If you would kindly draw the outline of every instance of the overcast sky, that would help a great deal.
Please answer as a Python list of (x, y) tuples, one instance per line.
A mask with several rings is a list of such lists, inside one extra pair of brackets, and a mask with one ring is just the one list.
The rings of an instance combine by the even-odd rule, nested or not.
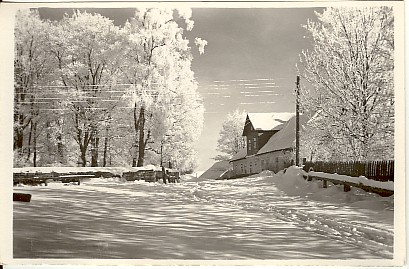
[[(206, 170), (215, 162), (211, 159), (217, 155), (217, 141), (222, 124), (227, 114), (238, 108), (247, 112), (295, 112), (294, 91), (297, 72), (296, 66), (301, 50), (311, 48), (310, 40), (306, 37), (306, 31), (301, 27), (310, 19), (315, 19), (314, 9), (319, 11), (323, 9), (303, 8), (193, 8), (194, 29), (185, 33), (187, 37), (193, 43), (194, 37), (200, 37), (208, 41), (204, 55), (199, 55), (197, 50), (193, 50), (194, 58), (192, 68), (199, 86), (199, 92), (202, 94), (206, 111), (203, 131), (198, 146), (200, 170)], [(114, 20), (117, 25), (123, 24), (134, 13), (134, 9), (92, 9), (92, 12), (97, 12)], [(72, 9), (41, 9), (40, 14), (44, 17), (54, 19), (60, 19), (65, 12), (71, 13)]]
[(203, 55), (194, 55), (193, 65), (200, 92), (203, 96), (206, 110), (204, 129), (198, 146), (200, 161), (200, 166), (198, 170), (205, 170), (214, 162), (210, 159), (218, 154), (216, 150), (219, 133), (226, 114), (238, 108), (247, 112), (295, 112), (294, 91), (297, 72), (296, 66), (301, 50), (311, 48), (310, 40), (305, 38), (306, 32), (301, 25), (306, 23), (308, 18), (315, 19), (314, 9), (297, 8), (287, 9), (280, 8), (254, 9), (193, 9), (193, 16), (196, 25), (191, 32), (186, 35), (190, 38), (201, 37), (209, 42)]

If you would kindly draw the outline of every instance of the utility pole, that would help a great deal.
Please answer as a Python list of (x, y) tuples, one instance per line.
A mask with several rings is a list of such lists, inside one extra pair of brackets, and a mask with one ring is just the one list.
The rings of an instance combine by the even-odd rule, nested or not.
[(300, 161), (300, 139), (299, 120), (299, 104), (300, 78), (301, 77), (297, 76), (296, 81), (296, 163), (295, 161), (296, 166), (300, 166), (299, 159)]

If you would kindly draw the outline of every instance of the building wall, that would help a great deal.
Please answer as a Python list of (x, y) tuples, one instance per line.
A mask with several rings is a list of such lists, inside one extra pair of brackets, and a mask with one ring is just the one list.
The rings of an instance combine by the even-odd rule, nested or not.
[(257, 153), (268, 141), (271, 137), (277, 131), (258, 131), (252, 130), (254, 131), (249, 131), (246, 136), (247, 150), (247, 155), (253, 155)]
[(249, 167), (247, 161), (247, 159), (241, 159), (239, 160), (231, 162), (233, 163), (233, 172), (234, 176), (248, 175), (249, 173)]
[(246, 137), (247, 141), (247, 155), (252, 155), (257, 153), (259, 149), (258, 144), (258, 133), (254, 131), (250, 132), (249, 132)]
[(276, 173), (281, 170), (290, 166), (291, 166), (293, 155), (291, 150), (283, 150), (279, 151), (271, 152), (265, 154), (248, 156), (246, 158), (235, 161), (232, 162), (233, 168), (233, 174), (236, 176), (241, 176), (259, 173), (265, 170), (269, 170)]
[(290, 166), (291, 166), (293, 158), (293, 155), (291, 150), (282, 150), (280, 151), (276, 151), (263, 154), (256, 156), (258, 157), (260, 166), (259, 167), (259, 172), (263, 171), (264, 170), (268, 170), (272, 171), (276, 173), (281, 170)]

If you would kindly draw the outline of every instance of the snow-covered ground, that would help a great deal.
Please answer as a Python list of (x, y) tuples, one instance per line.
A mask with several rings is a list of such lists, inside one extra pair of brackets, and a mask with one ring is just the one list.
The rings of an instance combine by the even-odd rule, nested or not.
[(353, 188), (350, 192), (344, 193), (342, 186), (329, 186), (323, 190), (321, 181), (304, 181), (300, 169), (290, 168), (284, 173), (265, 172), (251, 177), (225, 181), (201, 180), (193, 176), (184, 176), (180, 184), (168, 184), (137, 182), (124, 182), (119, 179), (90, 179), (80, 185), (66, 185), (59, 183), (52, 183), (47, 186), (21, 186), (13, 188), (17, 192), (32, 193), (31, 203), (14, 202), (14, 258), (124, 258), (147, 259), (329, 259), (391, 259), (393, 254), (393, 225), (394, 197), (382, 197)]

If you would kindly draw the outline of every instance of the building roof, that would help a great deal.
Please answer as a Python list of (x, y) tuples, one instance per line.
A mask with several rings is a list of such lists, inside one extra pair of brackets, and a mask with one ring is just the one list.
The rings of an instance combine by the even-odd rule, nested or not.
[(296, 114), (294, 113), (248, 113), (248, 117), (252, 124), (254, 129), (257, 130), (269, 131), (272, 130), (280, 130), (285, 123), (292, 117)]
[(235, 161), (245, 158), (247, 154), (247, 150), (248, 149), (244, 148), (242, 149), (235, 155), (231, 158), (230, 162), (233, 161)]
[(214, 163), (209, 169), (202, 174), (199, 178), (204, 179), (216, 179), (222, 176), (227, 171), (228, 171), (230, 166), (229, 161), (221, 161)]
[[(295, 126), (296, 118), (294, 115), (291, 119), (284, 123), (282, 129), (273, 135), (269, 140), (257, 153), (257, 155), (265, 153), (270, 152), (276, 151), (284, 149), (293, 148), (295, 145)], [(300, 115), (300, 131), (304, 124), (308, 121), (308, 117), (305, 115)]]

